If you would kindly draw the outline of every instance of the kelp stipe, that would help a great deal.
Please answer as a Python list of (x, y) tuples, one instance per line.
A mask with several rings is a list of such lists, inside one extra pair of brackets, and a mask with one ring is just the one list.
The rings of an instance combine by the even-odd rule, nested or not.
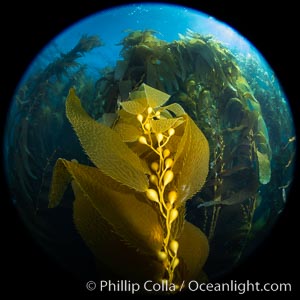
[(129, 279), (140, 280), (151, 279), (157, 282), (167, 281), (175, 287), (182, 280), (197, 279), (207, 258), (209, 250), (207, 238), (201, 230), (185, 220), (185, 202), (203, 187), (208, 171), (209, 149), (207, 139), (179, 104), (164, 105), (170, 96), (143, 83), (140, 88), (130, 93), (129, 100), (121, 103), (121, 108), (117, 113), (112, 127), (96, 122), (84, 111), (74, 89), (70, 89), (66, 104), (66, 115), (73, 127), (83, 148), (95, 167), (82, 165), (78, 162), (59, 159), (55, 165), (51, 186), (49, 207), (54, 207), (60, 203), (67, 185), (71, 182), (75, 196), (74, 209), (74, 222), (79, 233), (98, 261), (105, 264), (117, 274)]

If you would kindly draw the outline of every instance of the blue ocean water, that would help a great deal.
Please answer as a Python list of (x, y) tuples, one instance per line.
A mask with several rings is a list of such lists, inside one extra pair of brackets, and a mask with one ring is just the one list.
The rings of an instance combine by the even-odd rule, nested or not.
[(79, 61), (83, 62), (89, 66), (89, 71), (98, 76), (100, 69), (108, 66), (115, 67), (116, 60), (120, 58), (120, 51), (123, 45), (118, 45), (122, 40), (130, 31), (141, 30), (155, 30), (157, 38), (170, 42), (179, 39), (179, 34), (185, 35), (188, 29), (201, 34), (209, 34), (227, 46), (233, 51), (245, 53), (249, 55), (254, 56), (265, 64), (266, 63), (250, 42), (228, 25), (202, 12), (181, 6), (173, 5), (146, 3), (141, 4), (133, 4), (111, 8), (97, 13), (79, 21), (66, 29), (46, 46), (39, 57), (33, 64), (32, 69), (40, 68), (45, 66), (61, 53), (65, 53), (72, 49), (83, 35), (98, 35), (105, 45), (94, 49), (90, 52), (85, 54)]

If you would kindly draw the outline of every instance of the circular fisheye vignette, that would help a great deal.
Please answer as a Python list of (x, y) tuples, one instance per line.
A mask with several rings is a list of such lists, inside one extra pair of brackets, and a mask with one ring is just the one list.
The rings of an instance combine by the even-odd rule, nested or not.
[[(47, 252), (67, 268), (76, 273), (97, 272), (93, 260), (111, 273), (131, 278), (165, 280), (176, 288), (181, 279), (215, 278), (227, 273), (240, 261), (252, 252), (271, 229), (285, 205), (293, 174), (295, 154), (295, 133), (288, 102), (273, 71), (254, 46), (229, 26), (199, 12), (184, 7), (159, 4), (139, 4), (116, 7), (91, 16), (70, 27), (46, 46), (33, 62), (17, 88), (6, 125), (5, 151), (6, 171), (14, 203), (28, 228)], [(61, 241), (70, 241), (70, 246), (61, 247)], [(153, 267), (149, 269), (140, 268), (146, 262)], [(72, 257), (66, 254), (72, 248)]]

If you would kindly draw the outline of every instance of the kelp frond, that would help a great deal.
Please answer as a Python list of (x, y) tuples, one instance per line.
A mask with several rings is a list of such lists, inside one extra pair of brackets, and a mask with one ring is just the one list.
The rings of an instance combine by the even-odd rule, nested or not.
[[(208, 254), (208, 244), (205, 235), (197, 228), (185, 221), (185, 202), (201, 189), (208, 173), (209, 147), (206, 139), (201, 131), (178, 103), (163, 107), (170, 96), (143, 83), (139, 89), (131, 93), (128, 101), (123, 102), (114, 126), (110, 128), (93, 120), (83, 109), (74, 89), (70, 90), (66, 103), (66, 114), (83, 148), (95, 167), (90, 167), (60, 159), (56, 163), (53, 175), (49, 206), (53, 207), (59, 204), (67, 184), (71, 181), (75, 195), (74, 212), (74, 222), (82, 237), (100, 262), (104, 260), (103, 252), (96, 241), (96, 236), (91, 236), (91, 231), (101, 235), (107, 235), (102, 227), (112, 228), (113, 239), (102, 240), (102, 247), (109, 246), (110, 242), (121, 243), (129, 256), (134, 255), (126, 247), (138, 249), (140, 254), (149, 265), (147, 271), (134, 267), (135, 272), (143, 277), (150, 274), (154, 280), (159, 282), (166, 280), (171, 284), (176, 284), (184, 278), (191, 278), (200, 272)], [(84, 219), (80, 213), (88, 208), (89, 214), (94, 214), (94, 219), (90, 221)], [(196, 245), (198, 253), (191, 254), (187, 249), (190, 242)], [(114, 264), (111, 260), (109, 266), (113, 268)], [(80, 205), (81, 210), (76, 209)]]

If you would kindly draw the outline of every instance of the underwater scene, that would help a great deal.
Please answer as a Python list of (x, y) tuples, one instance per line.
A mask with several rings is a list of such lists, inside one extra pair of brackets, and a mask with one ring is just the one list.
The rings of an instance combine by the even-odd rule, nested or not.
[(5, 129), (4, 156), (6, 175), (13, 202), (26, 226), (42, 248), (62, 266), (79, 278), (125, 279), (140, 282), (148, 281), (173, 283), (175, 292), (183, 280), (205, 282), (221, 278), (255, 251), (270, 232), (285, 207), (292, 181), (296, 156), (296, 140), (294, 124), (288, 101), (274, 72), (255, 47), (231, 27), (201, 12), (180, 6), (161, 4), (134, 4), (105, 10), (80, 21), (67, 29), (50, 42), (37, 56), (21, 79), (11, 103)]

